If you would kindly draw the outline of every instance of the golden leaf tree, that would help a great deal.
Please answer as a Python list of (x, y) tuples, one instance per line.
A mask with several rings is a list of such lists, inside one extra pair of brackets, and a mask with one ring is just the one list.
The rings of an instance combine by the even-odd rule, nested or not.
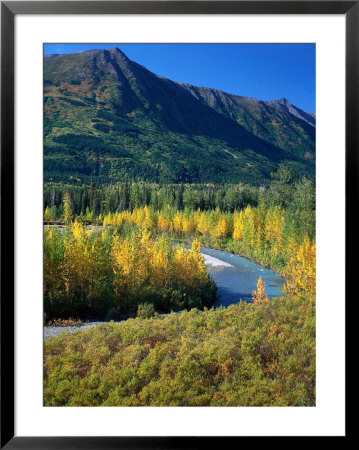
[(262, 278), (260, 276), (257, 282), (257, 289), (252, 291), (252, 298), (254, 303), (266, 300), (266, 301), (269, 300), (267, 292), (265, 290), (265, 283)]

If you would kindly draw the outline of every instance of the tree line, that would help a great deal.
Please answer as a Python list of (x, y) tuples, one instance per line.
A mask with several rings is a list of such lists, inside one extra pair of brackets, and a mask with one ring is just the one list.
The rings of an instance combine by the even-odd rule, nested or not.
[(90, 212), (95, 216), (139, 208), (146, 205), (157, 210), (162, 210), (168, 206), (181, 210), (188, 208), (195, 210), (213, 210), (218, 208), (222, 211), (231, 212), (250, 206), (256, 206), (262, 202), (269, 206), (280, 206), (295, 209), (301, 208), (313, 213), (315, 209), (315, 185), (313, 181), (305, 177), (298, 179), (293, 171), (282, 165), (272, 176), (272, 180), (269, 184), (261, 186), (254, 186), (242, 184), (160, 184), (140, 182), (126, 183), (120, 183), (116, 185), (98, 186), (94, 184), (81, 186), (59, 185), (49, 183), (44, 186), (44, 211), (46, 220), (54, 220), (63, 218), (63, 199), (65, 195), (69, 195), (72, 216), (84, 216)]

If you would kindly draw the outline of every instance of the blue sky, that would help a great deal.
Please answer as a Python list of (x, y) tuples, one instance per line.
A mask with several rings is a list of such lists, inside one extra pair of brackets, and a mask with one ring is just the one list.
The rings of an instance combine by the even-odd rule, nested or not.
[(97, 48), (106, 48), (117, 47), (121, 50), (132, 60), (144, 66), (156, 74), (164, 76), (173, 80), (222, 90), (234, 94), (245, 96), (250, 96), (263, 100), (277, 99), (284, 97), (300, 108), (315, 113), (315, 44), (130, 44), (112, 43), (90, 44), (44, 44), (44, 54), (77, 52)]

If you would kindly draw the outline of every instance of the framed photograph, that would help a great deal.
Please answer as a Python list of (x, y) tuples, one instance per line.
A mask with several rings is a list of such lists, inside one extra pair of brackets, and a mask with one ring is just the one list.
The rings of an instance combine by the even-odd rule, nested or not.
[(345, 390), (345, 300), (354, 271), (346, 241), (354, 242), (353, 221), (345, 219), (358, 191), (358, 2), (221, 1), (8, 2), (1, 3), (1, 448), (196, 448), (253, 436), (347, 436)]

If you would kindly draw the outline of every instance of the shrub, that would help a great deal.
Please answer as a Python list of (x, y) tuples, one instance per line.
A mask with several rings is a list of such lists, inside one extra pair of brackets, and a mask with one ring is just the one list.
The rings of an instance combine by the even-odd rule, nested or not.
[(153, 316), (155, 312), (155, 309), (153, 304), (145, 303), (138, 305), (137, 313), (137, 317), (145, 319)]
[(173, 313), (163, 317), (153, 317), (146, 320), (139, 318), (116, 323), (105, 324), (70, 335), (66, 334), (44, 341), (44, 405), (49, 406), (265, 406), (315, 406), (315, 310), (314, 296), (307, 295), (302, 297), (288, 298), (281, 297), (270, 302), (259, 302), (255, 304), (241, 303), (225, 308), (200, 311), (195, 309), (177, 314)]
[(110, 129), (110, 128), (107, 124), (101, 123), (96, 123), (92, 126), (97, 130), (105, 133), (108, 133)]

